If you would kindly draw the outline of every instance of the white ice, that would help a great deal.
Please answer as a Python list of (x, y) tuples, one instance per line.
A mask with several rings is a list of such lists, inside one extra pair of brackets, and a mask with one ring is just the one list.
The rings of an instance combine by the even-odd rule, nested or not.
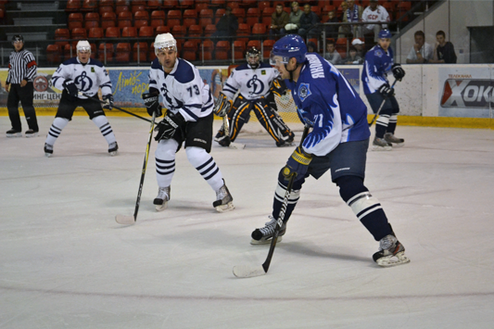
[[(236, 210), (220, 214), (213, 210), (214, 192), (187, 161), (184, 150), (179, 151), (169, 209), (157, 213), (151, 203), (157, 192), (153, 152), (157, 143), (153, 141), (137, 222), (134, 226), (121, 226), (114, 221), (115, 214), (132, 215), (134, 208), (150, 124), (131, 117), (109, 117), (120, 147), (119, 155), (108, 156), (106, 142), (94, 124), (84, 116), (75, 116), (55, 143), (53, 158), (45, 158), (43, 151), (44, 138), (54, 117), (39, 117), (41, 132), (40, 137), (10, 139), (0, 136), (0, 328), (391, 328), (492, 328), (494, 324), (494, 206), (494, 133), (490, 130), (398, 126), (397, 135), (406, 139), (405, 147), (388, 152), (368, 152), (366, 185), (381, 202), (412, 263), (392, 268), (379, 268), (370, 258), (379, 246), (340, 198), (328, 175), (307, 181), (282, 242), (277, 245), (269, 271), (265, 276), (240, 280), (232, 275), (232, 266), (247, 264), (258, 266), (264, 262), (269, 247), (249, 245), (251, 231), (268, 221), (277, 174), (294, 148), (277, 148), (267, 134), (244, 133), (237, 141), (248, 145), (243, 151), (221, 148), (215, 143), (212, 154), (222, 171), (234, 199)], [(0, 122), (2, 133), (11, 127), (5, 116)]]

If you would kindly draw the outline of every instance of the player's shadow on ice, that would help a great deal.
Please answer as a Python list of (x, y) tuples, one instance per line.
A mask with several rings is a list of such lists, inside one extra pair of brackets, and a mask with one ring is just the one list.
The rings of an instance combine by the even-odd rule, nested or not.
[[(360, 261), (364, 262), (369, 263), (370, 257), (362, 257), (354, 255), (349, 254), (337, 253), (323, 250), (319, 247), (309, 244), (302, 242), (281, 242), (283, 243), (277, 244), (276, 248), (282, 249), (290, 253), (299, 254), (305, 256), (323, 258), (329, 258), (341, 260), (356, 261)], [(355, 251), (356, 255), (359, 251)]]

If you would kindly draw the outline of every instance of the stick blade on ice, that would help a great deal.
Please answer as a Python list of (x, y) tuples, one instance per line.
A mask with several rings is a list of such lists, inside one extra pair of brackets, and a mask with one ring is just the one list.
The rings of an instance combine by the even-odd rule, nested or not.
[(264, 275), (267, 273), (261, 265), (255, 267), (248, 265), (239, 265), (233, 267), (232, 271), (235, 276), (239, 278), (247, 278), (259, 276)]
[(130, 225), (135, 224), (135, 220), (134, 216), (130, 216), (118, 214), (118, 215), (115, 216), (115, 219), (117, 223), (125, 225)]

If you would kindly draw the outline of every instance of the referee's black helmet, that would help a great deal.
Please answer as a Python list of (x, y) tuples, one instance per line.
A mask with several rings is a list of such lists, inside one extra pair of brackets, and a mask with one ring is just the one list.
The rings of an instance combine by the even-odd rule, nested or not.
[(18, 34), (16, 36), (15, 34), (12, 38), (12, 43), (17, 42), (24, 42), (24, 39), (22, 35)]

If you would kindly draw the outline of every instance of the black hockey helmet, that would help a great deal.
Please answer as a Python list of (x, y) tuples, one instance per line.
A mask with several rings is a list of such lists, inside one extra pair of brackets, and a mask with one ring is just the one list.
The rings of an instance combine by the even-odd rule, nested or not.
[(247, 63), (252, 67), (250, 68), (256, 69), (259, 65), (261, 56), (261, 52), (255, 47), (252, 47), (248, 49), (246, 53), (246, 57)]
[(16, 36), (15, 34), (12, 38), (12, 43), (19, 42), (23, 42), (24, 44), (24, 39), (22, 35), (18, 34)]

